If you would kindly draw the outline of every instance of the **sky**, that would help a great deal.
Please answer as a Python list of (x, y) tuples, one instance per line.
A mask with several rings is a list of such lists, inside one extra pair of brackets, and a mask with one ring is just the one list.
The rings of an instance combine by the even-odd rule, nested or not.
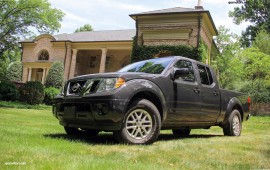
[[(78, 28), (86, 24), (90, 24), (95, 31), (104, 30), (134, 29), (135, 29), (135, 21), (128, 16), (131, 14), (155, 10), (177, 7), (181, 7), (194, 8), (197, 4), (199, 0), (48, 0), (54, 8), (60, 9), (66, 14), (61, 23), (62, 27), (57, 34), (64, 33), (72, 33)], [(234, 25), (232, 18), (228, 17), (228, 12), (239, 5), (235, 4), (229, 4), (228, 1), (237, 1), (235, 0), (202, 0), (202, 4), (205, 10), (209, 10), (217, 28), (221, 25), (223, 25), (231, 30), (231, 32), (235, 33), (240, 35), (242, 30), (246, 30), (245, 29), (248, 23), (244, 23), (240, 25)]]

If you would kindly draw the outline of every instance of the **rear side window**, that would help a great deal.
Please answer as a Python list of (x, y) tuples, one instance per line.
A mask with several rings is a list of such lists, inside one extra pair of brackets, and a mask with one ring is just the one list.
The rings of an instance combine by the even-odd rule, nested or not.
[(209, 67), (206, 67), (207, 72), (209, 80), (210, 86), (213, 82), (213, 78), (210, 70)]
[(198, 67), (199, 75), (200, 73), (201, 83), (204, 85), (211, 85), (213, 82), (213, 78), (211, 72), (209, 68), (202, 65), (197, 65)]
[(174, 67), (179, 68), (188, 68), (189, 70), (189, 75), (185, 77), (179, 77), (179, 79), (183, 80), (181, 81), (195, 82), (195, 77), (193, 69), (192, 64), (190, 61), (180, 60), (174, 65)]

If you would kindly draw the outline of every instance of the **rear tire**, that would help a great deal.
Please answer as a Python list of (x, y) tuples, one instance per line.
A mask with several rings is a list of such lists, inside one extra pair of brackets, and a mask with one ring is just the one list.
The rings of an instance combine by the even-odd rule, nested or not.
[(174, 135), (181, 136), (182, 137), (189, 136), (191, 131), (191, 129), (173, 129), (172, 131)]
[(114, 135), (117, 140), (122, 143), (133, 144), (151, 144), (156, 141), (157, 138), (160, 132), (161, 126), (161, 119), (160, 114), (156, 106), (151, 102), (145, 99), (139, 99), (135, 101), (134, 101), (124, 117), (122, 126), (120, 130), (114, 132)]
[(242, 125), (241, 115), (239, 111), (237, 110), (233, 110), (230, 115), (227, 123), (223, 128), (223, 132), (225, 136), (239, 136), (241, 135)]

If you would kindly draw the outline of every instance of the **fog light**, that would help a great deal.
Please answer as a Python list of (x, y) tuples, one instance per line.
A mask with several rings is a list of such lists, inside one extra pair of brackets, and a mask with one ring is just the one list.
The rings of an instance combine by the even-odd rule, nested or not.
[(100, 115), (104, 115), (108, 113), (109, 109), (107, 105), (103, 103), (101, 104), (97, 104), (97, 113)]

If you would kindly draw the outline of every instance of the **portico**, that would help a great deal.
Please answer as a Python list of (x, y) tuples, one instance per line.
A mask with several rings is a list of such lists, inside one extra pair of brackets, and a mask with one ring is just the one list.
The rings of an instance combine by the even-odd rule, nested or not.
[[(109, 42), (105, 43), (93, 43), (75, 44), (73, 45), (72, 54), (70, 62), (70, 68), (69, 73), (67, 79), (82, 75), (89, 74), (109, 72), (113, 72), (118, 70), (124, 66), (130, 63), (131, 46), (131, 42)], [(68, 61), (64, 64), (68, 67)]]
[(39, 81), (43, 83), (44, 85), (45, 81), (45, 80), (52, 63), (37, 63), (25, 62), (27, 63), (23, 63), (24, 69), (25, 67), (24, 73), (24, 77), (25, 77), (27, 81)]

